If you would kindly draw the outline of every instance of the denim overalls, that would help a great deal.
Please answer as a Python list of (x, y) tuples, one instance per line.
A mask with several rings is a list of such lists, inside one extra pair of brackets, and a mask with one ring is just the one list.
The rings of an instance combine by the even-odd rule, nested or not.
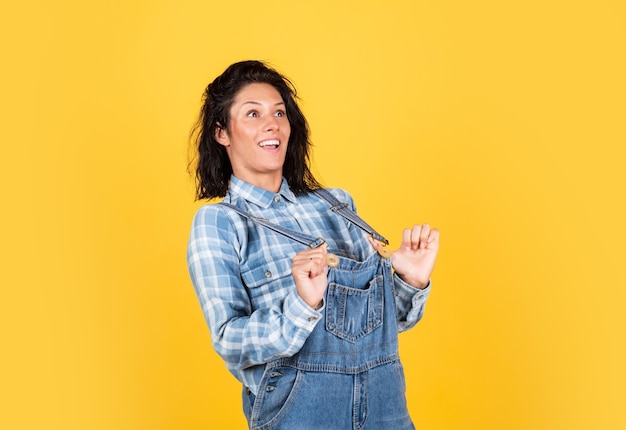
[[(291, 357), (278, 359), (267, 363), (262, 381), (256, 396), (244, 388), (243, 395), (244, 412), (251, 430), (350, 430), (395, 430), (414, 429), (406, 407), (404, 373), (398, 354), (398, 335), (391, 261), (375, 253), (361, 262), (338, 256), (338, 266), (328, 270), (328, 286), (324, 297), (325, 307), (322, 317), (299, 352)], [(333, 210), (381, 241), (387, 242), (344, 204), (339, 202), (327, 190), (315, 190), (316, 194), (330, 203)], [(223, 203), (244, 216), (294, 240), (312, 247), (320, 246), (324, 241), (253, 217), (233, 206)]]

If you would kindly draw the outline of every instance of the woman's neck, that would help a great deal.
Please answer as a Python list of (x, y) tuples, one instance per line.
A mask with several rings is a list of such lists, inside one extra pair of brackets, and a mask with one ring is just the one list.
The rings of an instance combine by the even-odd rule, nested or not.
[(241, 175), (234, 174), (235, 177), (251, 184), (255, 186), (271, 192), (276, 193), (280, 190), (282, 183), (282, 174), (278, 175), (255, 175), (254, 177), (248, 178), (240, 176)]

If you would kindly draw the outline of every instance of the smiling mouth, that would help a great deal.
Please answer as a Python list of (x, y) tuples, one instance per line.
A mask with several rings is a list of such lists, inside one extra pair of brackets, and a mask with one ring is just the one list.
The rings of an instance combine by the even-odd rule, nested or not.
[(279, 147), (280, 143), (278, 140), (272, 139), (270, 140), (266, 140), (259, 143), (259, 146), (263, 148), (265, 147), (269, 147), (275, 149)]

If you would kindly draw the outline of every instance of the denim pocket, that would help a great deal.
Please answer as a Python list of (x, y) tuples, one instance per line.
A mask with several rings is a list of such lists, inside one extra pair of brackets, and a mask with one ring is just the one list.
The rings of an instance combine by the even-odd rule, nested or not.
[(383, 324), (384, 291), (383, 276), (375, 276), (363, 290), (331, 282), (328, 286), (326, 298), (326, 330), (336, 336), (353, 343), (370, 333)]
[(250, 427), (255, 430), (265, 430), (273, 428), (285, 415), (288, 412), (301, 385), (302, 377), (301, 371), (295, 368), (289, 367), (274, 367), (266, 370), (257, 394), (253, 408), (250, 423)]

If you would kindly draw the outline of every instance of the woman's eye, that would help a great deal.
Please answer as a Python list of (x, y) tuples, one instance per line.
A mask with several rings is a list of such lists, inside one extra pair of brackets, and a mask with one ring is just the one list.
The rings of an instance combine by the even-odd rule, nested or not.
[(251, 111), (246, 115), (249, 117), (258, 117), (258, 112), (256, 111)]
[(283, 117), (286, 116), (286, 112), (281, 110), (275, 113), (275, 116), (279, 117)]

